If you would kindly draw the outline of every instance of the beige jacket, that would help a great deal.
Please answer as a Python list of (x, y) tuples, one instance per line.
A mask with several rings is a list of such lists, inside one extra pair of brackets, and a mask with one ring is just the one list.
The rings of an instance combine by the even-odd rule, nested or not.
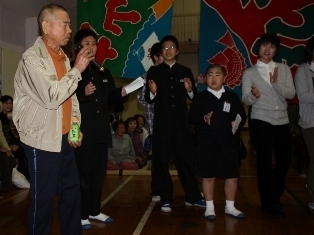
[(75, 93), (78, 83), (82, 78), (79, 70), (70, 67), (69, 58), (66, 59), (66, 67), (68, 71), (58, 82), (56, 71), (53, 62), (41, 37), (38, 37), (33, 46), (24, 52), (20, 61), (15, 75), (14, 82), (15, 94), (13, 104), (13, 121), (19, 133), (20, 139), (23, 143), (32, 147), (46, 151), (57, 152), (61, 152), (62, 128), (62, 103), (72, 95), (72, 117), (77, 117), (80, 123), (81, 114), (80, 116), (79, 105)]

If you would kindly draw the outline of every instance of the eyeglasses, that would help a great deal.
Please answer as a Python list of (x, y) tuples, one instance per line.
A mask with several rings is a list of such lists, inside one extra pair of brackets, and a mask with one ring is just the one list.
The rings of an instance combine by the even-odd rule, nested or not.
[(165, 47), (162, 48), (163, 51), (176, 49), (176, 46), (167, 46)]

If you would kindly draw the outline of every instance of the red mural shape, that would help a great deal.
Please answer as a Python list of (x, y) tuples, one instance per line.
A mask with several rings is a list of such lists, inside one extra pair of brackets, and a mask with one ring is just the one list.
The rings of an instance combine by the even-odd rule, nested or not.
[(122, 29), (118, 25), (114, 23), (115, 21), (128, 22), (134, 24), (138, 23), (141, 19), (141, 15), (138, 11), (122, 12), (118, 12), (116, 9), (119, 7), (125, 6), (129, 3), (128, 2), (127, 0), (108, 0), (105, 6), (107, 10), (104, 21), (103, 28), (108, 31), (109, 31), (115, 35), (119, 36), (122, 32)]
[[(95, 58), (98, 63), (103, 64), (107, 58), (111, 60), (115, 59), (118, 55), (117, 51), (113, 48), (111, 48), (111, 43), (110, 39), (104, 36), (101, 36), (98, 40), (98, 42), (96, 58)], [(83, 28), (87, 28), (94, 30), (89, 23), (85, 23), (81, 25), (81, 29)]]
[(243, 56), (239, 51), (236, 46), (234, 41), (229, 31), (227, 31), (226, 34), (217, 41), (218, 42), (226, 46), (227, 47), (224, 51), (220, 52), (210, 59), (208, 61), (209, 63), (214, 64), (219, 64), (225, 67), (227, 71), (227, 74), (225, 82), (227, 86), (233, 89), (234, 87), (239, 86), (242, 80), (242, 75), (246, 67)]

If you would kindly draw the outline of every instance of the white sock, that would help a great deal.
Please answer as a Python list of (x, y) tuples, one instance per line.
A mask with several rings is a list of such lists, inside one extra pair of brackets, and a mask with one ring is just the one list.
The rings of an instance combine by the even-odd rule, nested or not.
[(206, 201), (206, 211), (214, 211), (214, 207), (213, 200), (209, 201)]
[(232, 201), (226, 200), (226, 209), (229, 210), (233, 210), (235, 208), (234, 205), (234, 201)]

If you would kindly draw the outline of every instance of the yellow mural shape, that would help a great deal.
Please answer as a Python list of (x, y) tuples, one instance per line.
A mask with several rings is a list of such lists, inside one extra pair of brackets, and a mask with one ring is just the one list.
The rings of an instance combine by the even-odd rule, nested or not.
[(155, 14), (157, 20), (162, 17), (165, 13), (172, 5), (174, 1), (175, 0), (160, 0), (152, 6), (153, 10), (154, 10)]

